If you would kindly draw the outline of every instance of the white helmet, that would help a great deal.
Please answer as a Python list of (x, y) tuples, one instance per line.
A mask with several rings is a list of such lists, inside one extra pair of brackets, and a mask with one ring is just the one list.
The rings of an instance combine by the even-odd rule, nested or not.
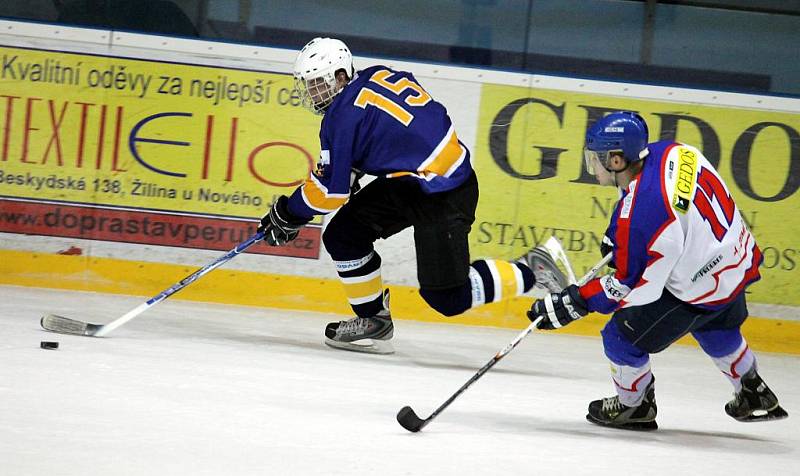
[(313, 39), (301, 49), (295, 62), (293, 72), (295, 80), (295, 87), (299, 91), (303, 106), (318, 114), (323, 114), (334, 98), (342, 89), (337, 87), (336, 72), (343, 69), (351, 79), (354, 74), (352, 55), (347, 46), (338, 39), (317, 37)]

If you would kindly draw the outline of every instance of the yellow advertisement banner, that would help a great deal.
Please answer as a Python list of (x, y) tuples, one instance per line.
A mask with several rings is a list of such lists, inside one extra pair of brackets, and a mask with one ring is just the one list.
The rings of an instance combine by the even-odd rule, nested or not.
[[(319, 118), (302, 109), (290, 75), (246, 70), (0, 46), (0, 231), (210, 249), (230, 249), (255, 231), (256, 219), (264, 214), (276, 196), (289, 193), (302, 182), (317, 161)], [(316, 258), (319, 253), (319, 228), (307, 227), (296, 242), (281, 248), (254, 246), (250, 252)]]
[(261, 216), (276, 194), (285, 193), (300, 183), (317, 160), (319, 119), (300, 108), (290, 75), (94, 55), (0, 47), (0, 167), (3, 173), (0, 183), (0, 195), (243, 217)]
[(476, 223), (471, 236), (472, 255), (514, 257), (553, 235), (561, 239), (577, 272), (586, 270), (600, 259), (600, 242), (609, 222), (618, 194), (612, 187), (600, 187), (584, 169), (582, 154), (585, 131), (594, 121), (611, 111), (632, 110), (643, 114), (650, 128), (650, 140), (673, 139), (698, 147), (719, 170), (763, 252), (762, 280), (748, 289), (751, 302), (799, 306), (800, 218), (800, 115), (776, 112), (636, 99), (548, 90), (485, 84), (482, 90), (475, 166), (481, 183), (481, 196)]

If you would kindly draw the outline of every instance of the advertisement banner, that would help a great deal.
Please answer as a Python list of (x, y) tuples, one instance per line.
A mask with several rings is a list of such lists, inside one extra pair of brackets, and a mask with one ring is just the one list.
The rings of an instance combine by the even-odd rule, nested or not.
[(800, 193), (800, 115), (795, 114), (637, 99), (519, 87), (483, 84), (475, 164), (481, 184), (481, 199), (471, 241), (472, 255), (514, 257), (554, 235), (561, 240), (578, 274), (600, 260), (600, 243), (619, 195), (612, 187), (600, 187), (584, 169), (582, 153), (586, 128), (607, 112), (632, 109), (642, 114), (650, 126), (650, 140), (673, 139), (698, 147), (721, 173), (763, 253), (762, 281), (748, 289), (751, 302), (800, 306), (799, 272), (800, 246), (797, 235), (800, 230)]
[[(0, 230), (13, 233), (66, 237), (121, 242), (226, 251), (234, 248), (256, 232), (256, 223), (252, 220), (244, 220), (232, 218), (210, 217), (170, 213), (120, 209), (103, 206), (68, 205), (62, 204), (0, 199)], [(319, 258), (321, 228), (317, 226), (306, 226), (295, 240), (283, 247), (270, 247), (261, 241), (246, 250), (251, 253), (311, 258)]]
[[(0, 194), (2, 209), (0, 231), (226, 250), (251, 231), (277, 195), (290, 193), (312, 170), (318, 154), (319, 118), (301, 108), (290, 75), (255, 71), (0, 46)], [(319, 228), (310, 227), (303, 232), (308, 248), (287, 247), (275, 250), (259, 244), (254, 252), (316, 258), (319, 254)]]

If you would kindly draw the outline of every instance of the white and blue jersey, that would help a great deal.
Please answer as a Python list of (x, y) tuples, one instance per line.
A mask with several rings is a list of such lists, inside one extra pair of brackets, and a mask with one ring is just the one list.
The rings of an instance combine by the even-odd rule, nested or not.
[(606, 233), (614, 242), (613, 257), (617, 272), (593, 280), (581, 287), (580, 292), (587, 301), (590, 311), (610, 313), (620, 308), (643, 305), (657, 301), (665, 288), (680, 300), (704, 309), (721, 309), (739, 295), (750, 284), (760, 278), (758, 268), (763, 258), (753, 236), (747, 228), (728, 190), (716, 170), (696, 148), (671, 141), (661, 141), (647, 145), (649, 152), (642, 170), (622, 193)]
[(323, 117), (320, 133), (321, 151), (317, 168), (302, 185), (289, 197), (289, 211), (296, 216), (308, 218), (336, 210), (347, 201), (350, 195), (351, 169), (357, 169), (369, 175), (406, 180), (418, 180), (424, 193), (434, 193), (450, 190), (462, 184), (472, 173), (469, 150), (459, 140), (444, 106), (433, 100), (410, 73), (392, 70), (384, 66), (374, 66), (358, 72), (348, 85), (336, 96)]

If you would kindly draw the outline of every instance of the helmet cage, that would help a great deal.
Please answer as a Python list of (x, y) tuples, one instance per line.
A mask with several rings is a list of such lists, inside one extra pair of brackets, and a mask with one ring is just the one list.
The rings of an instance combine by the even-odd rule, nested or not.
[(337, 89), (336, 79), (334, 74), (325, 74), (325, 75), (307, 79), (298, 77), (295, 78), (295, 89), (298, 93), (303, 107), (315, 113), (320, 115), (324, 114), (330, 104), (338, 93)]
[(354, 75), (352, 55), (346, 45), (339, 40), (331, 38), (313, 38), (299, 53), (294, 65), (293, 74), (295, 81), (295, 89), (303, 106), (313, 112), (322, 115), (330, 105), (335, 97), (342, 89), (336, 80), (336, 73), (341, 70), (345, 71), (351, 79)]

